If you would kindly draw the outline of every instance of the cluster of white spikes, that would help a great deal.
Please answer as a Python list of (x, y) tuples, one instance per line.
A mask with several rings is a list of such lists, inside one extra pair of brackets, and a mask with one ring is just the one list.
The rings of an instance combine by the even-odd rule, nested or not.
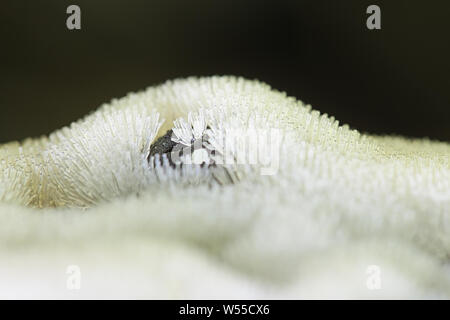
[(202, 139), (204, 133), (206, 129), (206, 121), (203, 108), (196, 113), (188, 112), (188, 121), (186, 122), (184, 118), (179, 118), (174, 121), (173, 133), (175, 134), (174, 142), (180, 143), (186, 146), (191, 146), (194, 141), (197, 140)]

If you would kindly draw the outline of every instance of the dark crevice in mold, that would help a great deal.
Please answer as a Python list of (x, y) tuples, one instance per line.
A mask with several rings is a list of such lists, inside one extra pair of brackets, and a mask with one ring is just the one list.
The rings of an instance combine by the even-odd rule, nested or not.
[(150, 148), (150, 152), (148, 157), (148, 161), (150, 161), (150, 159), (158, 154), (161, 158), (164, 154), (168, 157), (169, 162), (172, 164), (171, 158), (170, 158), (172, 150), (178, 144), (174, 142), (171, 140), (173, 132), (170, 128), (164, 135), (160, 137), (152, 144)]

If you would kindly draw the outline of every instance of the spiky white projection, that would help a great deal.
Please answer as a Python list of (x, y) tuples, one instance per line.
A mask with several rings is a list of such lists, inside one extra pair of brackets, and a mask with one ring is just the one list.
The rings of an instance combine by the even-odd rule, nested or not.
[[(450, 298), (450, 144), (424, 140), (409, 140), (397, 137), (379, 137), (362, 134), (296, 100), (260, 82), (231, 77), (178, 79), (110, 102), (89, 116), (47, 137), (0, 146), (0, 297), (137, 298), (380, 298)], [(173, 130), (172, 142), (181, 148), (196, 149), (191, 155), (182, 154), (177, 164), (165, 154), (151, 155), (153, 146), (169, 130)], [(83, 284), (80, 290), (67, 290), (65, 269), (70, 265), (80, 266)], [(262, 138), (266, 132), (277, 132), (274, 144)], [(250, 148), (255, 148), (258, 159), (248, 158)]]

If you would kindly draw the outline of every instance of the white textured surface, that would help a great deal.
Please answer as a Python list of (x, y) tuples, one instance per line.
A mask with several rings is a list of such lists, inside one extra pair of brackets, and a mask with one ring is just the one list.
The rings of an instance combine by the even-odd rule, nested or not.
[[(258, 82), (230, 77), (178, 80), (112, 101), (84, 119), (45, 138), (0, 146), (0, 298), (24, 297), (99, 298), (118, 297), (141, 298), (380, 298), (450, 298), (450, 273), (448, 267), (450, 252), (450, 145), (431, 141), (362, 135), (301, 103)], [(261, 176), (259, 170), (233, 171), (232, 182), (220, 186), (211, 181), (209, 169), (202, 168), (202, 179), (192, 169), (181, 174), (179, 169), (149, 166), (146, 160), (151, 143), (175, 124), (179, 142), (188, 144), (190, 135), (197, 139), (208, 126), (212, 144), (220, 150), (220, 138), (227, 128), (244, 129), (248, 128), (284, 130), (284, 138), (279, 154), (279, 170), (273, 175)], [(81, 291), (66, 290), (67, 265), (80, 265), (82, 277)], [(381, 290), (369, 290), (366, 285), (368, 265), (378, 265), (381, 271)], [(241, 151), (235, 146), (235, 155)]]

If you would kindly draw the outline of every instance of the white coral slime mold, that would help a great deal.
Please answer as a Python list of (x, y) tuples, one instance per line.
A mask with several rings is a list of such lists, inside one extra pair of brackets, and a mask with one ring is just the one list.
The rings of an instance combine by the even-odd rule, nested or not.
[[(149, 256), (129, 267), (130, 275), (149, 270), (169, 271), (158, 276), (159, 286), (133, 287), (134, 296), (179, 297), (177, 290), (169, 292), (153, 288), (172, 288), (168, 284), (176, 277), (184, 297), (200, 297), (193, 288), (198, 286), (221, 297), (265, 297), (336, 297), (337, 292), (349, 297), (450, 297), (450, 281), (447, 265), (450, 254), (450, 145), (446, 143), (362, 134), (296, 100), (259, 82), (232, 77), (213, 77), (177, 80), (114, 100), (91, 115), (47, 137), (2, 145), (0, 152), (0, 242), (5, 249), (24, 242), (41, 250), (57, 240), (61, 243), (94, 243), (110, 260), (107, 268), (123, 264), (117, 252), (129, 252), (117, 239), (128, 239), (126, 243), (147, 247)], [(384, 271), (383, 291), (369, 292), (365, 285), (366, 267), (375, 263)], [(70, 229), (57, 209), (48, 211), (48, 207), (72, 207)], [(184, 154), (176, 164), (169, 154), (176, 147), (194, 151), (191, 155)], [(46, 220), (17, 206), (9, 207), (6, 203), (44, 209)], [(168, 266), (166, 251), (173, 253), (184, 270)], [(189, 244), (205, 249), (205, 256), (184, 247)], [(179, 242), (181, 247), (157, 244), (168, 239)], [(80, 216), (77, 208), (90, 208), (89, 214)], [(187, 281), (197, 275), (195, 286)], [(226, 267), (217, 267), (214, 261), (221, 261)], [(107, 236), (104, 244), (97, 235)], [(83, 257), (74, 253), (70, 260)], [(45, 257), (51, 260), (51, 249)], [(185, 271), (189, 276), (178, 276)]]

